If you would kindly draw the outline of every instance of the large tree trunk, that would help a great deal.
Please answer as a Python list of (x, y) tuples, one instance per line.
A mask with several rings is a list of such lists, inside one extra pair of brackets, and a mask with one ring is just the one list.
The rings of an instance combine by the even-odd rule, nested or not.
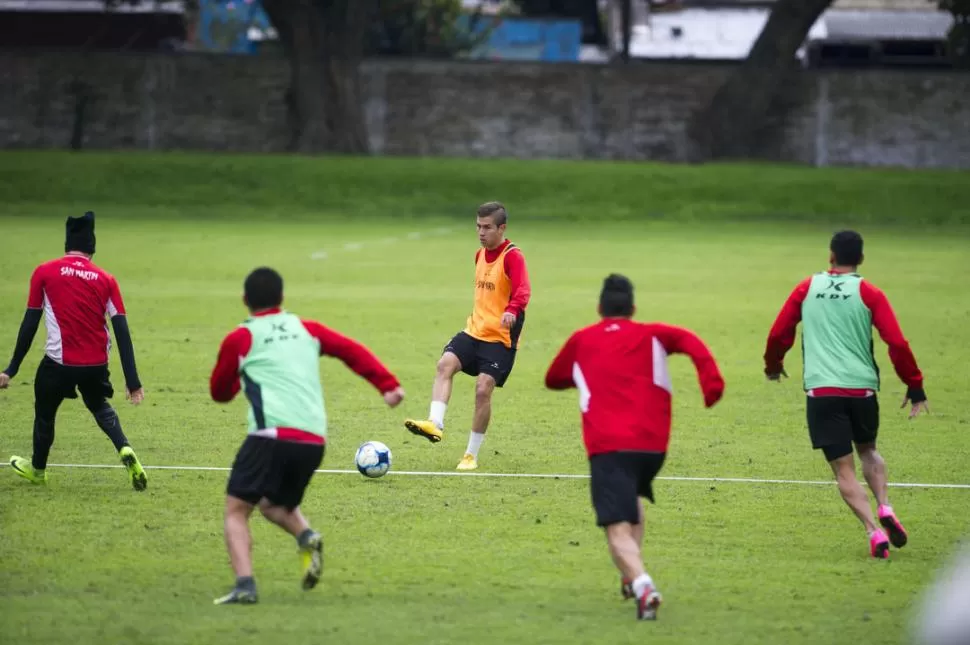
[(360, 67), (366, 36), (377, 0), (263, 0), (262, 5), (278, 34), (291, 67), (290, 87), (287, 96), (290, 118), (291, 138), (289, 148), (297, 152), (331, 152), (361, 154), (368, 152), (368, 139), (361, 96)]
[(784, 83), (796, 68), (795, 53), (803, 43), (811, 27), (833, 0), (778, 0), (774, 5), (765, 26), (746, 59), (716, 92), (708, 105), (696, 114), (690, 126), (690, 134), (695, 147), (692, 157), (696, 160), (751, 157), (757, 148), (759, 131), (765, 124), (772, 104), (784, 87)]

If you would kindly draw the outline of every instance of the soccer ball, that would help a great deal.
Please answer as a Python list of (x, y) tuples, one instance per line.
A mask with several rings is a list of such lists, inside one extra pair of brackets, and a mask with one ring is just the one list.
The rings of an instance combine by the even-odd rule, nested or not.
[(355, 461), (358, 471), (365, 476), (371, 478), (377, 478), (381, 477), (387, 473), (391, 466), (391, 451), (384, 443), (377, 441), (369, 441), (362, 444), (358, 449), (355, 456)]

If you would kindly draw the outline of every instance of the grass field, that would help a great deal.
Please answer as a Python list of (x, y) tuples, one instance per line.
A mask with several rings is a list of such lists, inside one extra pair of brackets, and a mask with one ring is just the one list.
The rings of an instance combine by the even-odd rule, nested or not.
[[(932, 415), (910, 422), (898, 407), (904, 391), (877, 340), (883, 375), (881, 444), (893, 483), (970, 484), (970, 289), (970, 183), (966, 174), (731, 166), (692, 167), (494, 161), (0, 153), (0, 360), (6, 361), (15, 340), (32, 268), (63, 250), (63, 218), (92, 208), (98, 215), (98, 263), (118, 277), (125, 297), (147, 401), (135, 409), (115, 399), (125, 430), (146, 466), (210, 467), (149, 470), (149, 491), (130, 491), (122, 469), (51, 467), (49, 487), (32, 487), (0, 468), (0, 632), (12, 642), (87, 643), (339, 642), (436, 643), (814, 643), (909, 643), (908, 626), (926, 583), (969, 529), (969, 488), (894, 487), (890, 494), (911, 535), (910, 545), (882, 563), (868, 559), (865, 535), (829, 483), (830, 471), (807, 443), (797, 350), (787, 364), (792, 378), (780, 385), (763, 380), (761, 356), (768, 327), (796, 281), (825, 266), (828, 240), (835, 227), (856, 226), (867, 239), (863, 274), (887, 291), (926, 376)], [(226, 469), (245, 433), (245, 402), (220, 407), (208, 400), (207, 381), (220, 339), (246, 316), (239, 297), (245, 272), (262, 263), (285, 275), (287, 307), (364, 341), (400, 376), (409, 398), (389, 411), (370, 387), (332, 358), (321, 360), (332, 433), (324, 468), (346, 471), (360, 442), (377, 438), (394, 450), (394, 472), (373, 482), (352, 473), (320, 473), (303, 508), (327, 540), (327, 567), (321, 588), (300, 592), (295, 546), (287, 536), (254, 519), (254, 556), (262, 603), (254, 607), (213, 607), (210, 601), (233, 583), (220, 531)], [(658, 504), (647, 513), (646, 563), (668, 601), (657, 624), (635, 624), (633, 604), (623, 602), (582, 478), (488, 477), (492, 474), (586, 474), (575, 395), (544, 391), (541, 376), (569, 332), (593, 321), (600, 280), (612, 270), (628, 274), (637, 286), (638, 316), (694, 328), (709, 343), (727, 379), (726, 399), (705, 411), (689, 360), (674, 359), (675, 430), (664, 477), (657, 485)], [(490, 199), (504, 199), (512, 212), (508, 232), (528, 258), (534, 294), (515, 372), (496, 398), (480, 476), (404, 475), (403, 470), (452, 474), (468, 439), (473, 381), (458, 377), (443, 442), (433, 446), (404, 432), (403, 417), (426, 415), (434, 363), (445, 341), (461, 327), (470, 307), (475, 205)], [(30, 454), (33, 370), (43, 351), (42, 330), (19, 376), (0, 396), (0, 453)], [(51, 464), (115, 464), (115, 454), (78, 401), (62, 406)], [(116, 353), (111, 361), (116, 389), (124, 387)], [(713, 478), (788, 480), (796, 483), (717, 481)]]

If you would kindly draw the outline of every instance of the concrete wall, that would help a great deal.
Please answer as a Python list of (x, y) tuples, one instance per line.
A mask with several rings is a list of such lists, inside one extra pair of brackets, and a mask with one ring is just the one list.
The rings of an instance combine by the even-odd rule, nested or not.
[[(731, 69), (723, 65), (660, 63), (619, 67), (537, 64), (388, 61), (369, 61), (364, 68), (365, 106), (373, 152), (380, 154), (544, 157), (684, 161), (688, 153), (686, 126), (692, 112), (709, 98)], [(68, 148), (76, 120), (78, 88), (91, 97), (84, 107), (84, 148), (193, 149), (276, 152), (286, 150), (287, 132), (284, 93), (289, 76), (286, 62), (277, 58), (205, 55), (160, 55), (0, 53), (0, 148)], [(970, 75), (951, 72), (851, 70), (801, 73), (790, 85), (758, 140), (761, 159), (824, 165), (894, 165), (912, 167), (970, 167)]]

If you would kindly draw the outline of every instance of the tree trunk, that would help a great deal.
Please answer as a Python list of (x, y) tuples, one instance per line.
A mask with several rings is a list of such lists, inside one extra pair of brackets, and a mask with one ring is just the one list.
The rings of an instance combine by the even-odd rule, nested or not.
[(630, 46), (632, 37), (633, 21), (633, 15), (632, 0), (621, 0), (621, 6), (622, 42), (622, 49), (621, 58), (623, 62), (629, 62), (630, 58)]
[(760, 131), (764, 126), (773, 103), (784, 89), (785, 83), (796, 67), (795, 53), (803, 43), (811, 27), (833, 0), (778, 0), (774, 5), (766, 24), (746, 59), (715, 93), (709, 104), (695, 115), (689, 130), (695, 149), (692, 154), (695, 161), (710, 159), (743, 158), (752, 156), (757, 148)]
[(291, 68), (290, 86), (287, 95), (291, 136), (289, 146), (290, 151), (307, 153), (326, 152), (366, 154), (369, 149), (367, 132), (360, 89), (360, 68), (367, 30), (377, 0), (263, 0), (262, 5), (278, 34)]

